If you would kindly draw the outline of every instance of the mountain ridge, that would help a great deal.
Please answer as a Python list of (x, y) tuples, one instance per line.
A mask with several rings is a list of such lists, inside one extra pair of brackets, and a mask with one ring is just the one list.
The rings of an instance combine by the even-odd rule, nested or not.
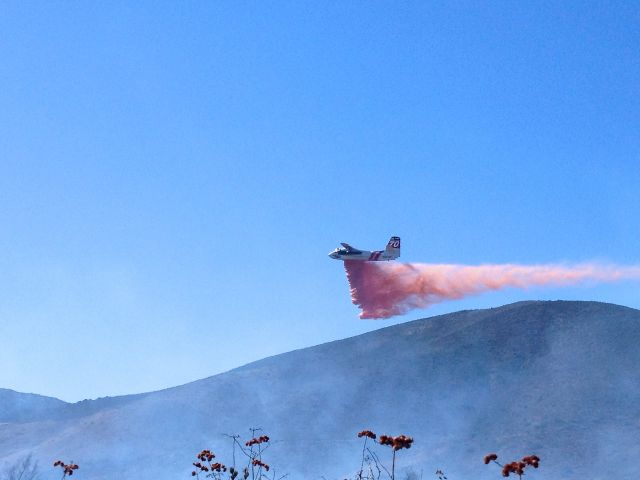
[[(541, 468), (550, 473), (592, 474), (588, 478), (605, 478), (613, 472), (612, 459), (625, 460), (620, 451), (605, 452), (607, 443), (624, 446), (625, 454), (639, 453), (632, 440), (640, 431), (638, 402), (640, 378), (636, 366), (640, 361), (635, 343), (640, 339), (640, 310), (599, 302), (529, 301), (483, 310), (468, 310), (402, 323), (356, 336), (268, 357), (194, 382), (149, 393), (70, 404), (56, 416), (46, 420), (0, 426), (0, 459), (8, 460), (31, 451), (50, 457), (70, 456), (104, 478), (135, 474), (128, 457), (147, 458), (143, 444), (168, 453), (162, 463), (137, 476), (169, 478), (187, 470), (191, 456), (203, 448), (214, 448), (222, 457), (230, 453), (220, 434), (245, 431), (252, 426), (263, 426), (277, 443), (271, 451), (274, 462), (302, 477), (339, 476), (354, 470), (359, 449), (355, 433), (364, 427), (391, 434), (405, 433), (414, 436), (416, 443), (407, 455), (407, 465), (441, 467), (453, 474), (490, 478), (496, 474), (478, 466), (482, 456), (495, 448), (517, 456), (535, 452), (542, 457)], [(334, 462), (330, 468), (309, 453), (319, 447)], [(622, 463), (630, 474), (639, 472), (634, 466)], [(561, 463), (565, 455), (573, 459), (568, 466)]]
[(95, 402), (110, 401), (127, 397), (135, 397), (148, 395), (186, 386), (191, 384), (208, 380), (215, 377), (233, 372), (237, 370), (248, 368), (255, 364), (297, 352), (303, 351), (326, 345), (347, 341), (376, 334), (385, 330), (427, 321), (433, 321), (450, 316), (472, 312), (481, 312), (503, 311), (507, 309), (536, 304), (571, 303), (608, 305), (633, 311), (639, 311), (634, 308), (607, 302), (591, 301), (542, 300), (525, 300), (494, 307), (479, 309), (468, 309), (412, 320), (398, 324), (388, 326), (342, 339), (338, 339), (295, 349), (261, 358), (227, 370), (198, 379), (193, 380), (180, 384), (145, 392), (91, 398), (87, 398), (73, 402), (67, 401), (54, 397), (31, 392), (23, 392), (0, 387), (0, 394), (5, 391), (21, 395), (32, 395), (44, 398), (57, 400), (67, 405), (74, 405), (86, 402)]

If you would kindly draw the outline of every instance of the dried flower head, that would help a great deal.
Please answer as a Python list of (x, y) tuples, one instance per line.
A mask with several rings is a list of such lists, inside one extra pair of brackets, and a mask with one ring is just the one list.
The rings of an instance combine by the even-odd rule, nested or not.
[(270, 468), (268, 464), (265, 463), (258, 459), (255, 459), (251, 461), (254, 466), (258, 466), (264, 468), (265, 468), (266, 471), (269, 471)]
[(245, 443), (246, 446), (251, 446), (264, 443), (269, 442), (270, 438), (266, 435), (261, 436), (256, 438), (253, 438)]
[(74, 471), (78, 469), (79, 467), (78, 465), (72, 462), (68, 463), (70, 464), (65, 464), (62, 460), (58, 460), (52, 465), (55, 467), (60, 466), (63, 470), (63, 478), (67, 476), (69, 476), (73, 475)]
[(210, 462), (215, 458), (215, 454), (209, 450), (203, 450), (198, 454), (196, 455), (199, 460), (204, 461)]
[(488, 464), (492, 461), (498, 460), (496, 459), (498, 458), (497, 454), (493, 453), (489, 454), (484, 457), (484, 464)]
[(413, 442), (413, 438), (403, 435), (398, 435), (400, 436), (393, 437), (393, 441), (392, 446), (393, 450), (396, 451), (403, 449), (409, 449)]
[(525, 465), (532, 466), (535, 468), (538, 468), (540, 459), (535, 455), (529, 455), (531, 456), (527, 456), (523, 457), (522, 461)]
[(509, 464), (505, 464), (502, 469), (502, 476), (505, 477), (509, 477), (510, 473), (513, 473), (515, 470), (514, 464), (512, 463), (507, 463)]
[(401, 435), (394, 437), (386, 435), (381, 435), (379, 438), (379, 444), (384, 445), (391, 446), (394, 451), (397, 451), (403, 449), (409, 449), (414, 441), (413, 438), (403, 435)]

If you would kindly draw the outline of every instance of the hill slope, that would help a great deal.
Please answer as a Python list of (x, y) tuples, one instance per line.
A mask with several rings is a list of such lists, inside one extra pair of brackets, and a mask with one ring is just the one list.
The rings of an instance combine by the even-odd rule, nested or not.
[(65, 405), (63, 401), (53, 398), (39, 395), (22, 393), (16, 392), (12, 390), (0, 388), (0, 423), (7, 423), (33, 421), (46, 418), (55, 415), (57, 411)]
[[(640, 452), (640, 311), (614, 305), (591, 302), (523, 302), (493, 309), (460, 312), (397, 325), (360, 336), (271, 357), (213, 377), (163, 391), (68, 405), (45, 419), (13, 422), (0, 426), (0, 462), (33, 451), (45, 464), (58, 457), (81, 463), (81, 475), (96, 478), (136, 477), (144, 479), (187, 478), (195, 452), (208, 447), (219, 453), (222, 461), (230, 459), (229, 442), (222, 433), (246, 433), (249, 427), (260, 426), (276, 441), (266, 455), (267, 461), (294, 478), (342, 478), (358, 469), (360, 443), (354, 434), (364, 428), (393, 435), (402, 433), (415, 436), (414, 448), (400, 453), (400, 465), (424, 469), (425, 479), (438, 467), (448, 472), (450, 478), (497, 478), (500, 472), (481, 464), (482, 455), (496, 450), (506, 461), (532, 452), (542, 457), (540, 477), (587, 478), (636, 477), (640, 468), (633, 460)], [(379, 447), (382, 457), (390, 453)]]

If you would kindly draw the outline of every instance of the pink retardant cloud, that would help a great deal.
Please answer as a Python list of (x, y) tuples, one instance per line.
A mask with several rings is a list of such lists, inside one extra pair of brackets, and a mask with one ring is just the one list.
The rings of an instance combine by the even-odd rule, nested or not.
[(610, 282), (625, 279), (640, 278), (640, 267), (623, 267), (608, 265), (587, 264), (572, 266), (548, 265), (528, 265), (506, 264), (470, 266), (447, 264), (417, 264), (351, 261), (345, 261), (344, 264), (351, 291), (352, 302), (361, 309), (360, 319), (380, 319), (402, 314), (417, 308), (424, 308), (436, 303), (509, 287), (523, 288), (545, 285), (572, 285), (583, 281)]

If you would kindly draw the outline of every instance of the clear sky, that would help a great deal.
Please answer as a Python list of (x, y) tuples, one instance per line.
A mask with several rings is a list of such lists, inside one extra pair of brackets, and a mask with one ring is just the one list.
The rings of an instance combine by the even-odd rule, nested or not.
[(404, 261), (478, 264), (603, 261), (625, 264), (640, 264), (640, 5), (636, 2), (370, 2), (208, 2), (37, 2), (11, 1), (0, 9), (0, 387), (75, 400), (158, 389), (202, 378), (266, 356), (350, 336), (400, 322), (466, 308), (483, 308), (528, 299), (578, 299), (607, 301), (640, 308), (639, 283), (503, 291), (443, 304), (386, 321), (362, 321), (350, 300), (342, 265), (326, 256), (342, 240), (367, 249), (382, 248), (391, 234), (402, 236)]

